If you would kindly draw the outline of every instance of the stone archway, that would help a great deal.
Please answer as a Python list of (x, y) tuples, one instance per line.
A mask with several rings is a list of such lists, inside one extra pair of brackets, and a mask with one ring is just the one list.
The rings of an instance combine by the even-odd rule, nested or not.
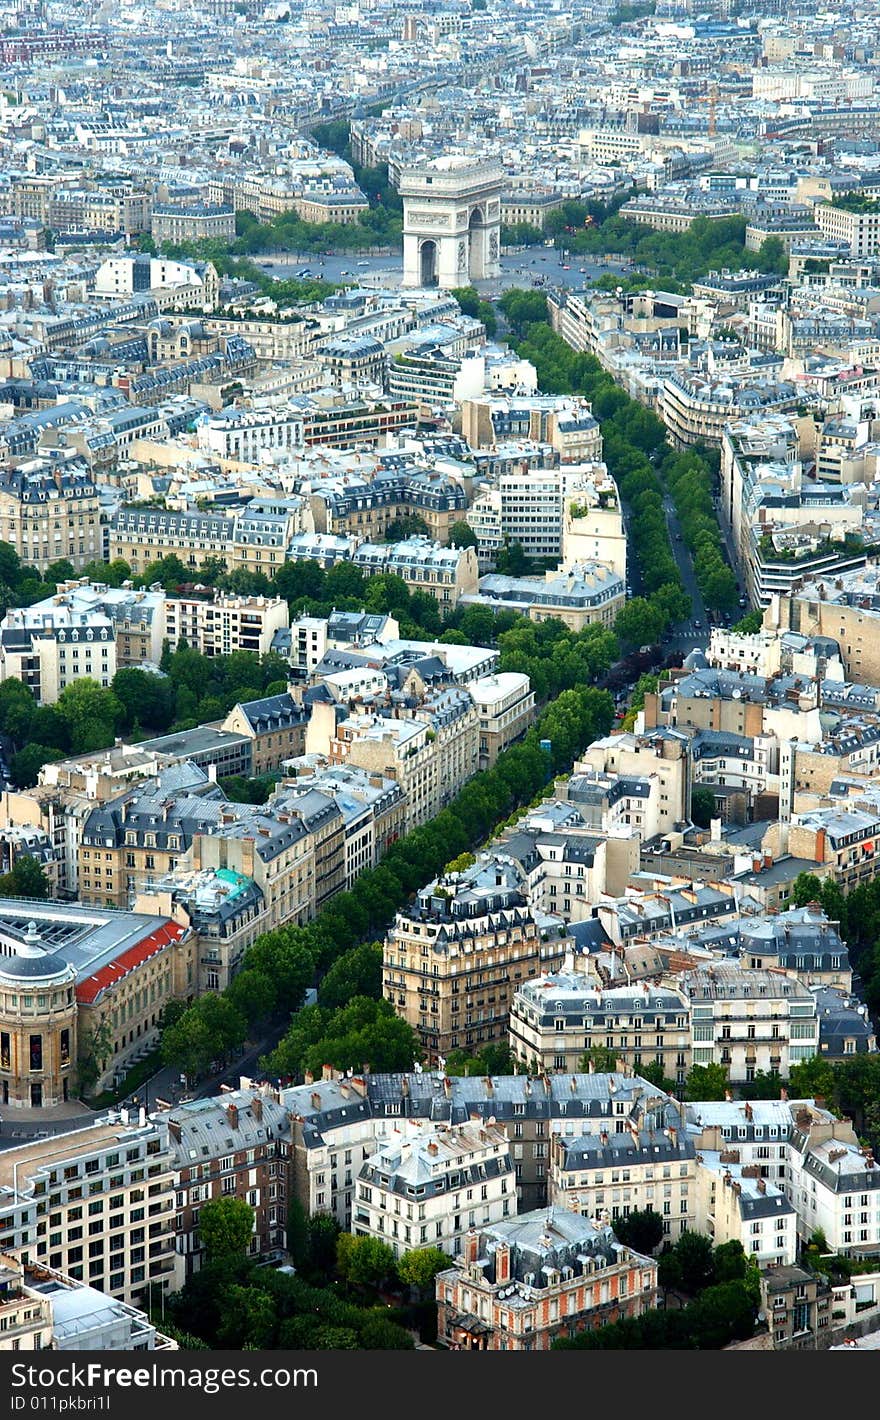
[(399, 189), (403, 204), (404, 286), (438, 286), (446, 290), (467, 284), (471, 280), (492, 280), (500, 274), (501, 195), (505, 175), (499, 165), (456, 156), (432, 160), (421, 167), (405, 171), (401, 176)]
[(483, 211), (480, 207), (476, 207), (471, 211), (468, 226), (468, 273), (470, 279), (483, 280), (485, 273), (485, 244), (486, 236)]
[(429, 239), (420, 243), (419, 256), (420, 263), (419, 270), (421, 287), (436, 287), (438, 283), (438, 251), (436, 241)]

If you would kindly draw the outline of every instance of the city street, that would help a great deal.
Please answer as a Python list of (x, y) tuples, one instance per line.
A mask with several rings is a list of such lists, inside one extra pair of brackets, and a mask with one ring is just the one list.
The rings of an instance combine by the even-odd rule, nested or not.
[(706, 609), (695, 576), (691, 554), (684, 541), (672, 498), (667, 493), (663, 503), (673, 554), (679, 569), (683, 584), (691, 600), (692, 613), (689, 619), (671, 628), (667, 635), (671, 648), (680, 648), (685, 656), (697, 647), (704, 648), (708, 645), (709, 633)]
[[(568, 287), (574, 290), (583, 289), (588, 281), (609, 273), (628, 270), (628, 262), (612, 259), (597, 261), (565, 257), (557, 250), (540, 246), (502, 255), (502, 275), (498, 280), (477, 283), (478, 289), (487, 294), (513, 287), (529, 287), (541, 276), (548, 286)], [(366, 286), (399, 286), (402, 275), (402, 253), (378, 255), (346, 253), (329, 256), (317, 253), (280, 255), (270, 258), (254, 258), (263, 270), (282, 279), (290, 279), (302, 271), (308, 271), (312, 277), (335, 283), (355, 280)]]

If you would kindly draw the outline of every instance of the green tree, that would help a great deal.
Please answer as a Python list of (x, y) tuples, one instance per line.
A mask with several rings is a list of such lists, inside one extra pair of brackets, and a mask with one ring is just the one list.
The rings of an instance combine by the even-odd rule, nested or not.
[(113, 1035), (108, 1021), (103, 1021), (87, 1032), (79, 1042), (79, 1050), (77, 1062), (77, 1072), (79, 1088), (86, 1094), (90, 1093), (105, 1068), (113, 1050)]
[(693, 785), (691, 796), (691, 818), (698, 827), (708, 828), (711, 821), (717, 815), (715, 796), (713, 790), (707, 785)]
[(650, 1209), (633, 1211), (626, 1217), (615, 1219), (613, 1226), (615, 1234), (621, 1243), (644, 1255), (651, 1255), (663, 1239), (663, 1221), (661, 1215)]
[(715, 1247), (713, 1256), (714, 1276), (715, 1283), (723, 1283), (736, 1280), (745, 1280), (748, 1270), (748, 1261), (740, 1239), (733, 1239)]
[(667, 1094), (675, 1094), (677, 1089), (676, 1083), (665, 1076), (664, 1067), (660, 1060), (655, 1059), (639, 1067), (638, 1072), (643, 1078)]
[[(13, 728), (24, 725), (26, 734), (37, 709), (33, 692), (18, 679), (9, 678), (0, 683), (0, 731), (19, 739)], [(5, 545), (0, 542), (0, 549)]]
[(42, 865), (31, 855), (22, 855), (16, 859), (9, 873), (0, 876), (0, 896), (6, 897), (45, 900), (49, 895), (49, 883)]
[(685, 1098), (689, 1101), (700, 1100), (711, 1101), (724, 1100), (728, 1088), (727, 1071), (723, 1065), (715, 1063), (704, 1065), (694, 1065), (688, 1073), (685, 1085)]
[(40, 769), (47, 763), (57, 761), (64, 757), (62, 751), (37, 743), (31, 743), (11, 757), (10, 765), (10, 775), (13, 785), (20, 790), (31, 787), (37, 783)]
[(73, 753), (83, 753), (112, 745), (117, 728), (121, 727), (125, 714), (122, 704), (111, 690), (103, 688), (93, 679), (85, 677), (70, 684), (59, 697), (57, 707), (69, 729)]
[(439, 1272), (449, 1268), (451, 1260), (447, 1254), (437, 1247), (425, 1247), (406, 1251), (396, 1263), (397, 1276), (404, 1285), (412, 1288), (424, 1296), (433, 1297), (435, 1277)]
[(309, 1215), (297, 1197), (293, 1197), (288, 1205), (286, 1238), (288, 1251), (295, 1266), (300, 1269), (310, 1261), (310, 1240)]
[(373, 942), (359, 945), (340, 956), (323, 977), (318, 990), (319, 1005), (331, 1009), (339, 1009), (356, 996), (377, 997), (381, 994), (383, 947), (381, 943)]
[[(273, 1345), (277, 1327), (277, 1317), (272, 1298), (255, 1287), (232, 1285), (224, 1294), (217, 1339), (222, 1346), (236, 1349), (263, 1350)], [(212, 1204), (205, 1204), (200, 1215), (200, 1227), (206, 1210)], [(241, 1200), (218, 1199), (213, 1202), (226, 1202), (241, 1203)]]
[(220, 1196), (201, 1205), (199, 1216), (199, 1231), (202, 1243), (205, 1249), (208, 1263), (229, 1261), (246, 1254), (253, 1232), (255, 1217), (254, 1209), (242, 1198)]
[(340, 1233), (339, 1225), (331, 1214), (319, 1213), (312, 1216), (309, 1221), (309, 1254), (312, 1265), (319, 1273), (329, 1274), (335, 1265), (336, 1259), (337, 1243)]
[(337, 1243), (337, 1265), (340, 1275), (352, 1284), (362, 1287), (377, 1287), (387, 1278), (393, 1275), (395, 1268), (394, 1254), (388, 1245), (372, 1237), (356, 1237), (348, 1233), (340, 1233)]
[(449, 535), (449, 544), (454, 547), (461, 548), (473, 547), (478, 548), (478, 538), (472, 527), (464, 520), (458, 520), (452, 525)]
[(671, 1249), (660, 1256), (658, 1267), (658, 1280), (665, 1289), (681, 1290), (693, 1297), (713, 1282), (714, 1268), (712, 1243), (706, 1235), (688, 1230), (683, 1233)]
[(112, 682), (112, 690), (123, 709), (122, 727), (129, 732), (136, 723), (147, 726), (159, 733), (168, 729), (174, 719), (175, 699), (173, 683), (165, 677), (143, 671), (135, 667), (124, 667), (117, 671)]

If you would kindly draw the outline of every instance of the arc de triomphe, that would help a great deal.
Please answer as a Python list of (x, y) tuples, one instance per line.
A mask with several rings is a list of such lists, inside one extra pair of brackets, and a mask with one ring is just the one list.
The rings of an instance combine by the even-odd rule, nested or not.
[(404, 286), (453, 288), (467, 285), (474, 280), (496, 279), (500, 274), (501, 197), (504, 175), (500, 165), (454, 156), (439, 158), (403, 172), (399, 189), (403, 202)]

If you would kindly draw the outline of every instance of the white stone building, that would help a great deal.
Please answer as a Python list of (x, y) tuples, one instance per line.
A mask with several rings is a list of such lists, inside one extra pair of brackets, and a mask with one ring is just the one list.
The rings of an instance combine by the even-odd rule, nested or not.
[(412, 1248), (434, 1246), (454, 1256), (462, 1253), (464, 1238), (469, 1229), (483, 1228), (517, 1215), (516, 1186), (508, 1136), (503, 1129), (479, 1122), (458, 1127), (434, 1126), (427, 1122), (404, 1125), (379, 1141), (375, 1151), (359, 1170), (352, 1224), (354, 1235), (375, 1237), (389, 1245), (397, 1258)]

